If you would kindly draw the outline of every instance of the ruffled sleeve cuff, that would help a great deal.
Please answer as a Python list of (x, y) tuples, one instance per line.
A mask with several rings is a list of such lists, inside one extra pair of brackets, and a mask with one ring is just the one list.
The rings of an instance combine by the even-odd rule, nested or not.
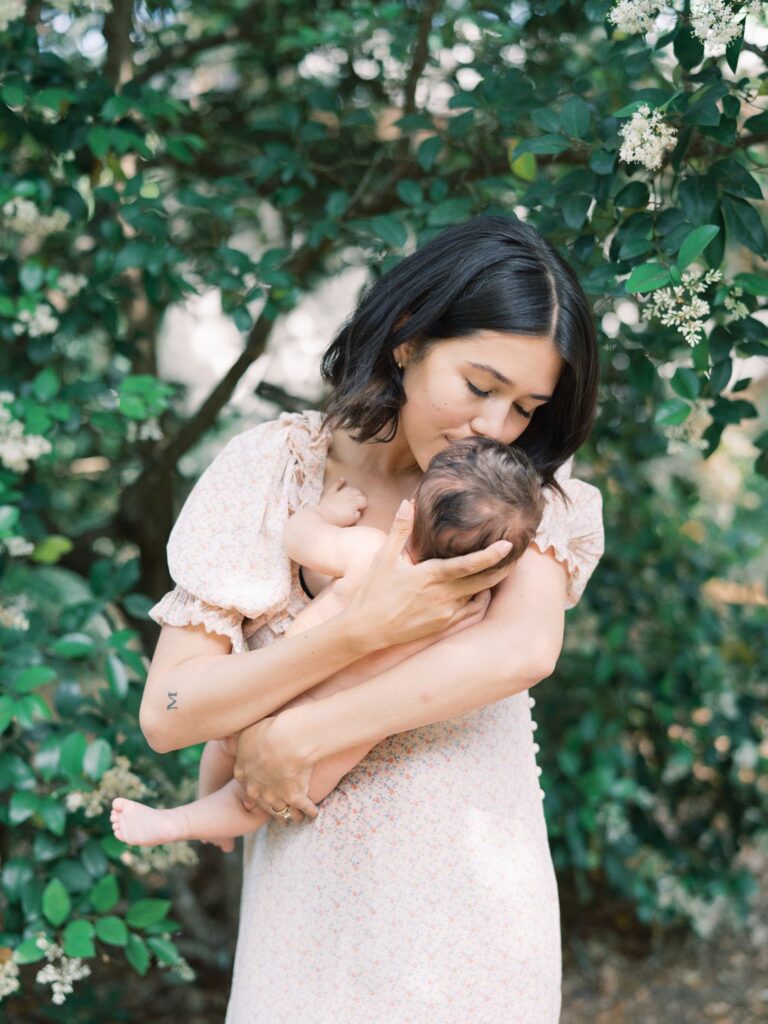
[(580, 480), (569, 478), (561, 480), (561, 485), (571, 501), (567, 505), (557, 493), (548, 491), (544, 515), (533, 542), (542, 553), (553, 551), (555, 559), (563, 564), (567, 577), (565, 609), (573, 608), (578, 602), (590, 578), (604, 551), (604, 534), (602, 514), (602, 495), (597, 488)]
[(165, 624), (181, 627), (191, 625), (203, 625), (207, 633), (215, 633), (229, 638), (232, 644), (232, 653), (243, 653), (246, 649), (242, 629), (243, 615), (235, 609), (224, 609), (207, 603), (183, 588), (177, 585), (149, 610), (148, 614), (151, 619), (161, 626)]

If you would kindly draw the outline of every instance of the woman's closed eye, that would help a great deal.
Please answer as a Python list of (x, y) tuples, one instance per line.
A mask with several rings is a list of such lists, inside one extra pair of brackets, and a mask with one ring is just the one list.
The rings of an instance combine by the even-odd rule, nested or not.
[[(469, 389), (476, 395), (482, 397), (487, 397), (492, 393), (489, 391), (484, 391), (476, 387), (468, 380), (466, 380)], [(515, 408), (525, 419), (530, 419), (533, 414), (520, 407), (517, 403), (513, 403)]]

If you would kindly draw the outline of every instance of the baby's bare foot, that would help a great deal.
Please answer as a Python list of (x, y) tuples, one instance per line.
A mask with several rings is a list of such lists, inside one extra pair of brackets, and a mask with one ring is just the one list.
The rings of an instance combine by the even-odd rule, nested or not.
[(114, 835), (124, 843), (139, 846), (150, 846), (190, 838), (186, 813), (182, 808), (156, 809), (132, 800), (120, 797), (113, 799), (110, 818)]

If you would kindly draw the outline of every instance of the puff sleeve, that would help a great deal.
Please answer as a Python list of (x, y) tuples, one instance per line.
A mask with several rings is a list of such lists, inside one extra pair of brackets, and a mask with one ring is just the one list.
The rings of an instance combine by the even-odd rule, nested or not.
[(257, 626), (287, 606), (291, 585), (291, 566), (283, 548), (283, 533), (287, 519), (301, 497), (303, 474), (297, 472), (296, 445), (303, 442), (302, 434), (308, 434), (306, 416), (284, 412), (277, 420), (268, 421), (234, 436), (206, 468), (188, 496), (171, 531), (167, 547), (168, 569), (176, 586), (148, 611), (155, 623), (179, 626), (203, 624), (206, 630), (231, 638), (233, 654), (244, 652), (243, 619), (256, 620)]
[(572, 458), (556, 474), (556, 478), (570, 500), (569, 504), (565, 503), (560, 495), (550, 489), (545, 490), (546, 500), (544, 515), (532, 543), (543, 553), (553, 548), (555, 558), (565, 566), (567, 576), (566, 609), (573, 608), (578, 602), (604, 550), (604, 535), (601, 492), (595, 486), (571, 477)]

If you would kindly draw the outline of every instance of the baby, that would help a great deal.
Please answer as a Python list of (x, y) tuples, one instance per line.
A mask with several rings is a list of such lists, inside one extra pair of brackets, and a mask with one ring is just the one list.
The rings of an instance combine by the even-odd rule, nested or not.
[[(405, 551), (412, 564), (431, 558), (448, 558), (480, 550), (503, 538), (514, 545), (493, 569), (506, 567), (522, 555), (533, 537), (543, 514), (544, 499), (535, 468), (522, 450), (478, 436), (455, 442), (433, 457), (414, 495), (414, 524)], [(313, 506), (298, 510), (287, 522), (284, 537), (285, 551), (294, 562), (333, 578), (289, 626), (286, 636), (302, 632), (338, 614), (350, 603), (387, 535), (381, 530), (357, 524), (367, 500), (362, 492), (340, 480)], [(201, 798), (177, 808), (157, 809), (119, 796), (112, 801), (111, 823), (115, 837), (130, 845), (149, 846), (184, 839), (197, 839), (213, 843), (228, 853), (234, 848), (234, 837), (251, 834), (272, 818), (260, 808), (244, 809), (245, 790), (233, 777), (238, 734), (207, 742), (200, 760), (198, 792)], [(452, 627), (409, 642), (374, 652), (299, 695), (272, 713), (325, 697), (375, 676), (440, 639), (474, 623), (472, 617)], [(373, 747), (371, 743), (320, 760), (313, 769), (308, 796), (315, 804), (329, 794), (341, 780)]]

